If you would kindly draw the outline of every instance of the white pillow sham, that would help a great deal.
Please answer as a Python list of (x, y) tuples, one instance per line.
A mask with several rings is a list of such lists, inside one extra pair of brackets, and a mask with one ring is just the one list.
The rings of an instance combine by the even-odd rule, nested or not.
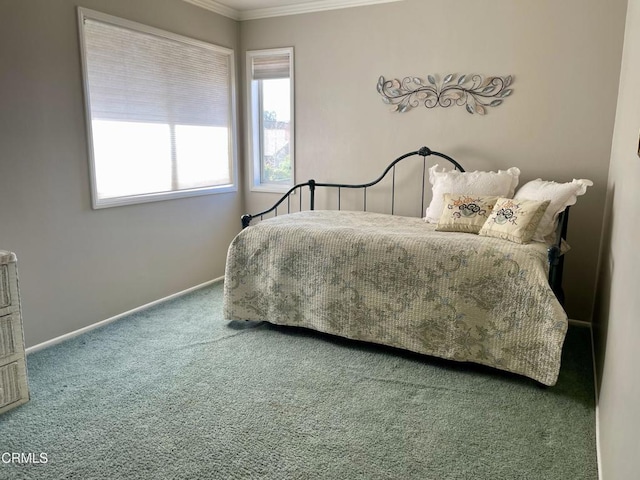
[(559, 183), (552, 181), (545, 181), (539, 178), (526, 183), (516, 191), (514, 199), (525, 199), (541, 201), (551, 201), (533, 236), (533, 241), (548, 242), (553, 241), (553, 234), (555, 230), (559, 214), (568, 206), (574, 205), (577, 200), (577, 196), (583, 195), (588, 187), (593, 185), (592, 181), (585, 179), (575, 179), (571, 182), (563, 183)]
[(437, 164), (429, 169), (429, 180), (432, 186), (432, 196), (431, 201), (425, 212), (425, 220), (429, 223), (438, 223), (444, 208), (444, 194), (484, 195), (512, 198), (519, 180), (520, 170), (516, 167), (512, 167), (507, 170), (500, 170), (496, 172), (486, 172), (482, 171), (464, 172), (441, 169)]

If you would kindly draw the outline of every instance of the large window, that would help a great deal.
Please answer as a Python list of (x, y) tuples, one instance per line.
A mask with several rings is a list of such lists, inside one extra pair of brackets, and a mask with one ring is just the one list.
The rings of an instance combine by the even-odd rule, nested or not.
[(234, 109), (235, 105), (233, 51), (97, 12), (79, 8), (79, 20), (89, 138), (93, 202), (95, 208), (236, 190)]
[(293, 49), (289, 48), (247, 51), (248, 121), (248, 149), (251, 167), (252, 189), (258, 191), (282, 191), (288, 189), (294, 183), (294, 115), (293, 100), (294, 96), (293, 73)]

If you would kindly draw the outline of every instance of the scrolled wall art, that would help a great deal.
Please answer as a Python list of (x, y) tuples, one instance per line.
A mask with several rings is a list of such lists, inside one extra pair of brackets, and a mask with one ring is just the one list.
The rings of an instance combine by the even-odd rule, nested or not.
[(459, 106), (464, 106), (468, 113), (484, 115), (489, 107), (495, 107), (501, 104), (513, 91), (510, 87), (513, 81), (513, 76), (502, 77), (498, 76), (484, 77), (477, 74), (460, 75), (454, 74), (447, 74), (441, 81), (435, 75), (428, 75), (426, 81), (417, 77), (406, 77), (401, 80), (395, 79), (387, 80), (381, 75), (378, 80), (377, 90), (380, 94), (384, 103), (392, 106), (392, 111), (403, 113), (422, 105), (430, 109), (438, 106), (446, 108), (454, 105)]

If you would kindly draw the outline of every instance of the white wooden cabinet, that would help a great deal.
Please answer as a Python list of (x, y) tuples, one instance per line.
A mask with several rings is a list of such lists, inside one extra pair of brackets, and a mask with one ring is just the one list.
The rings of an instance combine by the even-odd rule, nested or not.
[(14, 253), (0, 250), (0, 414), (24, 403), (29, 400), (24, 342), (18, 280), (16, 257)]

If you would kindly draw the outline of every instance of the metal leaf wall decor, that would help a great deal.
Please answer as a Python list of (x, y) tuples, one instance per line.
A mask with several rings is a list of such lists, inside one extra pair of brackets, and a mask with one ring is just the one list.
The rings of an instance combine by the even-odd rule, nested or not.
[(460, 75), (454, 74), (447, 74), (441, 81), (433, 75), (428, 75), (426, 81), (417, 77), (405, 77), (401, 81), (397, 79), (387, 80), (381, 75), (378, 80), (377, 89), (382, 96), (382, 101), (392, 106), (392, 111), (403, 113), (422, 104), (427, 108), (433, 108), (439, 106), (446, 108), (454, 105), (464, 106), (467, 112), (471, 114), (475, 113), (483, 115), (487, 112), (487, 108), (500, 105), (512, 92), (510, 86), (514, 80), (511, 75), (504, 77), (494, 76), (485, 78), (477, 74)]

